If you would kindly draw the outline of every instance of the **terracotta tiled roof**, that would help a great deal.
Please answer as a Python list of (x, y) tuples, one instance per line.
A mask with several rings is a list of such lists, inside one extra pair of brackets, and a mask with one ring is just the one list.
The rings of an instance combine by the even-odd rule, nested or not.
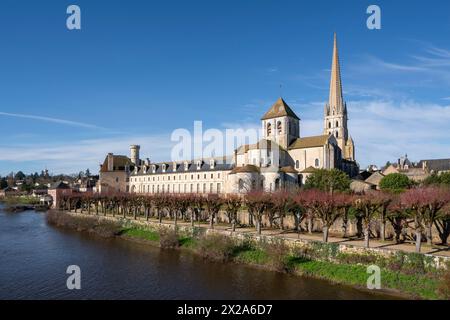
[(328, 143), (329, 135), (321, 135), (319, 136), (315, 136), (300, 138), (296, 139), (289, 147), (289, 149), (299, 149), (304, 148), (319, 147), (323, 146)]
[(287, 105), (285, 101), (280, 97), (265, 114), (262, 118), (261, 120), (265, 120), (279, 117), (288, 116), (292, 117), (296, 119), (300, 120), (298, 117), (291, 108)]
[(253, 165), (246, 165), (242, 167), (237, 167), (233, 169), (230, 173), (232, 174), (239, 173), (259, 173), (260, 171), (260, 170), (257, 166)]
[(295, 171), (295, 168), (291, 166), (285, 166), (287, 167), (283, 167), (279, 170), (282, 172), (287, 173), (298, 173), (296, 169)]
[[(121, 155), (113, 155), (113, 170), (116, 171), (124, 171), (126, 165), (129, 165), (131, 170), (133, 165), (131, 161), (127, 156)], [(106, 156), (106, 157), (101, 167), (100, 173), (101, 172), (108, 172), (108, 156)]]
[(317, 169), (311, 166), (310, 166), (306, 168), (299, 173), (314, 173)]

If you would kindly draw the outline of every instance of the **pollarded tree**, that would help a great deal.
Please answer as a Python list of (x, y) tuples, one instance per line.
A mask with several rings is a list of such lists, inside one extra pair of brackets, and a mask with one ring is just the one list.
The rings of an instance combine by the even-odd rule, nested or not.
[(280, 219), (280, 229), (284, 231), (284, 219), (291, 210), (291, 209), (294, 204), (294, 202), (291, 194), (284, 190), (282, 190), (272, 194), (271, 198), (272, 206), (272, 211), (277, 214), (278, 214), (278, 218)]
[(239, 210), (242, 206), (242, 200), (239, 196), (230, 194), (229, 193), (224, 200), (224, 205), (225, 211), (228, 217), (229, 223), (231, 224), (233, 233), (236, 229), (237, 219), (237, 217)]
[(438, 232), (442, 244), (446, 245), (447, 243), (448, 238), (450, 235), (450, 204), (449, 202), (442, 210), (442, 215), (436, 219), (435, 224), (435, 226)]
[(163, 211), (166, 206), (166, 200), (167, 200), (165, 196), (158, 194), (153, 197), (153, 205), (156, 211), (156, 214), (160, 224), (162, 223)]
[(450, 202), (450, 195), (447, 189), (445, 189), (434, 187), (428, 187), (426, 188), (415, 188), (408, 191), (401, 195), (401, 202), (408, 210), (414, 220), (414, 225), (416, 237), (416, 252), (421, 252), (421, 247), (422, 233), (425, 229), (428, 244), (432, 245), (432, 226), (443, 208)]
[(246, 194), (245, 198), (245, 202), (248, 209), (253, 214), (256, 219), (256, 224), (257, 234), (261, 236), (262, 223), (262, 219), (267, 209), (271, 204), (271, 202), (268, 194), (264, 192), (260, 191), (251, 191)]
[(318, 190), (310, 190), (305, 192), (304, 191), (305, 206), (309, 209), (314, 213), (314, 217), (320, 220), (322, 224), (323, 236), (323, 241), (328, 243), (328, 238), (329, 230), (332, 225), (342, 214), (342, 209), (347, 206), (351, 205), (351, 199), (349, 195), (338, 193), (332, 194)]
[(205, 198), (204, 202), (206, 213), (207, 213), (210, 220), (210, 228), (214, 230), (214, 222), (216, 218), (217, 214), (220, 210), (223, 204), (223, 200), (216, 194), (208, 194)]
[(376, 215), (380, 212), (381, 207), (385, 205), (386, 200), (383, 194), (376, 192), (367, 192), (363, 195), (360, 195), (355, 198), (354, 202), (354, 206), (357, 211), (357, 213), (362, 219), (364, 235), (364, 243), (366, 248), (369, 248), (370, 232), (370, 224), (374, 219)]
[(387, 219), (391, 224), (394, 230), (394, 239), (396, 243), (401, 243), (406, 239), (402, 238), (403, 232), (408, 225), (408, 221), (409, 213), (408, 209), (402, 204), (400, 199), (400, 195), (393, 195), (392, 200), (388, 207), (387, 212)]
[(289, 212), (294, 216), (295, 224), (295, 229), (297, 232), (299, 237), (300, 231), (300, 227), (301, 223), (305, 216), (306, 210), (306, 201), (302, 193), (297, 193), (292, 195), (291, 196), (291, 204), (289, 208)]

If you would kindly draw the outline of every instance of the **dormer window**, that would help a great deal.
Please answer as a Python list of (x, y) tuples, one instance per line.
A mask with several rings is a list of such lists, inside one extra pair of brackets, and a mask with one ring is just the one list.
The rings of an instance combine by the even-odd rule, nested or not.
[(210, 161), (210, 169), (214, 169), (215, 165), (215, 161), (212, 159)]
[(197, 170), (200, 170), (201, 168), (202, 161), (201, 163), (201, 161), (197, 161)]
[(166, 172), (167, 166), (168, 165), (164, 164), (162, 166), (162, 172)]
[(155, 173), (156, 171), (156, 165), (152, 165), (152, 173)]
[(147, 172), (147, 167), (145, 164), (143, 167), (143, 173), (146, 174)]
[(173, 165), (173, 172), (176, 172), (177, 170), (177, 163), (174, 162)]
[(184, 162), (184, 170), (187, 171), (189, 167), (189, 163), (187, 162), (188, 161)]

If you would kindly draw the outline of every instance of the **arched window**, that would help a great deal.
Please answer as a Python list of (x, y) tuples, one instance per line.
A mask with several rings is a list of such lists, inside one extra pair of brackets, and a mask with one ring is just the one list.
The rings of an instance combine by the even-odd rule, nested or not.
[(299, 160), (297, 160), (295, 164), (297, 170), (298, 168), (299, 170)]
[(331, 122), (329, 122), (328, 125), (329, 128), (331, 128)]
[(238, 184), (239, 192), (241, 192), (244, 188), (244, 181), (241, 179), (239, 179)]
[(337, 139), (339, 136), (338, 132), (336, 130), (335, 135)]
[(267, 136), (270, 136), (272, 131), (271, 127), (271, 123), (268, 123), (267, 126)]
[(339, 123), (340, 122), (336, 121), (336, 127), (339, 127)]
[(277, 130), (278, 134), (281, 134), (282, 132), (282, 125), (281, 121), (278, 121), (277, 124)]
[(320, 162), (318, 158), (316, 158), (315, 161), (315, 167), (318, 168), (320, 164)]
[(276, 179), (275, 182), (275, 191), (279, 190), (280, 188), (280, 179)]

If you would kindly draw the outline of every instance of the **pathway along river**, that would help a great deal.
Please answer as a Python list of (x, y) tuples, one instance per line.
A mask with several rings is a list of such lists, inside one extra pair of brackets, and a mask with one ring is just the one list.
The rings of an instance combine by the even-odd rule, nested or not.
[[(10, 214), (3, 211), (0, 204), (0, 299), (381, 299), (389, 297), (342, 286), (332, 285), (327, 282), (256, 269), (247, 266), (230, 264), (212, 263), (192, 254), (173, 250), (166, 250), (117, 239), (105, 239), (79, 232), (63, 230), (47, 225), (44, 214), (31, 211)], [(66, 286), (67, 275), (66, 270), (69, 265), (78, 265), (81, 269), (81, 290), (68, 290)]]

